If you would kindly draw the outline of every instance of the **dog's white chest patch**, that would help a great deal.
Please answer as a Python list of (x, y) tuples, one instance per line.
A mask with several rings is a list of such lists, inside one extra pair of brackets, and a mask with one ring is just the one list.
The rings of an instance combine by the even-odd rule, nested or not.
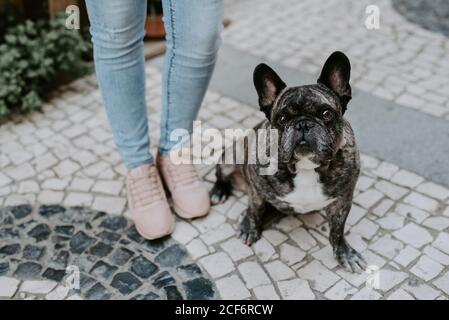
[(336, 199), (327, 197), (323, 192), (322, 186), (319, 181), (319, 174), (312, 169), (310, 170), (298, 170), (296, 177), (294, 179), (294, 189), (290, 193), (278, 199), (285, 202), (286, 202), (298, 213), (307, 213), (313, 211), (320, 210), (332, 203)]

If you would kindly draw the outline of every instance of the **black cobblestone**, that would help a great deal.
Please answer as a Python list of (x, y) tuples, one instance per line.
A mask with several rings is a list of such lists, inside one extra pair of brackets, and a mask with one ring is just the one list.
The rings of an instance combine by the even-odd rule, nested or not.
[(21, 205), (14, 207), (10, 210), (13, 215), (15, 219), (22, 219), (30, 215), (32, 211), (32, 207), (29, 205)]
[(31, 237), (32, 237), (38, 242), (48, 239), (51, 233), (51, 230), (48, 225), (44, 224), (40, 224), (36, 226), (27, 234)]
[(18, 254), (19, 253), (21, 248), (20, 244), (9, 244), (11, 245), (6, 245), (0, 248), (0, 257), (2, 256), (6, 256)]
[(16, 276), (22, 278), (30, 278), (35, 277), (39, 275), (43, 267), (39, 264), (34, 262), (25, 262), (19, 264), (14, 274)]
[(45, 270), (43, 274), (43, 277), (54, 281), (59, 282), (65, 277), (66, 273), (66, 271), (64, 270), (58, 270), (50, 268), (49, 268)]
[(88, 236), (85, 232), (81, 231), (78, 231), (72, 238), (70, 242), (70, 248), (72, 253), (75, 253), (79, 254), (86, 250), (87, 248), (95, 242), (94, 238)]
[(41, 259), (45, 252), (45, 247), (43, 247), (32, 245), (26, 245), (24, 249), (23, 250), (23, 257), (24, 259), (37, 261)]
[(138, 256), (132, 260), (131, 268), (130, 270), (135, 274), (142, 278), (146, 279), (158, 272), (159, 269), (158, 266), (142, 256)]
[(111, 286), (117, 289), (123, 294), (128, 294), (139, 288), (142, 284), (143, 283), (130, 273), (129, 272), (125, 272), (123, 273), (119, 273), (115, 275), (111, 283)]
[(110, 257), (110, 261), (114, 264), (121, 266), (127, 263), (131, 258), (134, 254), (132, 251), (123, 247), (121, 247), (113, 251)]

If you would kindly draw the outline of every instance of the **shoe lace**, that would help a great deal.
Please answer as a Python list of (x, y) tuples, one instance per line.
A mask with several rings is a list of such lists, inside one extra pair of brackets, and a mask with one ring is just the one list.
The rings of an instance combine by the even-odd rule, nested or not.
[(170, 163), (169, 166), (168, 170), (171, 177), (174, 182), (175, 186), (175, 188), (178, 187), (182, 187), (190, 185), (196, 182), (200, 179), (199, 178), (195, 169), (193, 165), (187, 164), (180, 164), (178, 165)]
[(133, 195), (135, 206), (139, 207), (148, 205), (154, 202), (159, 200), (163, 200), (163, 188), (159, 179), (156, 172), (150, 172), (146, 175), (132, 179), (130, 186), (131, 191)]

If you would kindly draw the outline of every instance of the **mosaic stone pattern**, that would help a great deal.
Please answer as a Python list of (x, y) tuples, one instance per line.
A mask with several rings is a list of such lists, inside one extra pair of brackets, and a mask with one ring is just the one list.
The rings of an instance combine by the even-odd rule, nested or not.
[[(160, 240), (149, 241), (142, 238), (131, 223), (124, 216), (112, 216), (80, 207), (67, 208), (56, 205), (44, 205), (36, 209), (27, 204), (0, 209), (0, 283), (6, 279), (18, 279), (24, 282), (9, 298), (51, 298), (56, 295), (60, 298), (77, 297), (84, 299), (131, 299), (144, 300), (167, 299), (212, 299), (216, 297), (216, 291), (209, 277), (192, 259), (184, 247), (168, 237)], [(73, 273), (70, 267), (76, 267), (79, 271), (79, 289), (73, 288), (70, 277)]]

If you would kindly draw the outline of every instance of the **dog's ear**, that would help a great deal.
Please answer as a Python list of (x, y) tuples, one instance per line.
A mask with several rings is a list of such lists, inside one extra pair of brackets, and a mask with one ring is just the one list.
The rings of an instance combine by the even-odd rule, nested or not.
[(330, 56), (326, 61), (321, 72), (318, 82), (326, 86), (334, 92), (335, 92), (340, 99), (343, 114), (346, 111), (348, 102), (351, 100), (352, 96), (351, 87), (349, 83), (350, 77), (351, 67), (350, 62), (347, 56), (343, 52), (336, 51), (330, 55)]
[(261, 111), (264, 112), (267, 118), (270, 119), (271, 114), (271, 110), (274, 102), (276, 98), (280, 93), (286, 86), (286, 85), (276, 73), (276, 72), (267, 65), (262, 63), (258, 65), (255, 69), (253, 74), (253, 78), (254, 84), (258, 94), (259, 99), (259, 103)]

